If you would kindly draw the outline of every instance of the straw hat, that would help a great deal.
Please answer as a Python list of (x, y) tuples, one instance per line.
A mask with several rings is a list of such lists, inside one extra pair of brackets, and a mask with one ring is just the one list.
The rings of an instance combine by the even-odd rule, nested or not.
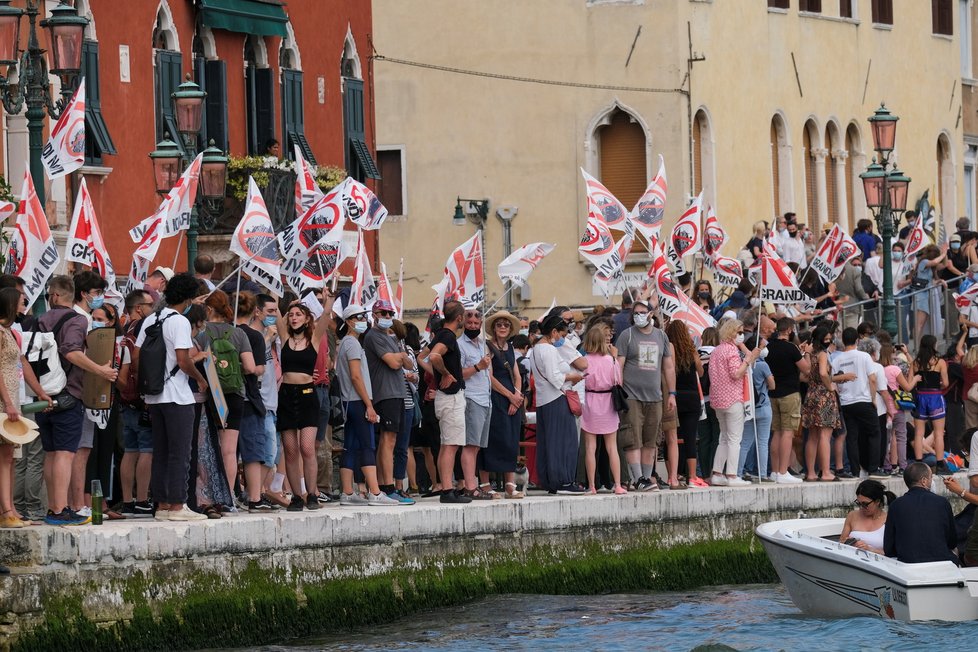
[(0, 438), (11, 444), (22, 445), (32, 442), (39, 435), (38, 426), (35, 422), (22, 416), (16, 421), (11, 421), (5, 413), (0, 412)]
[(494, 324), (500, 319), (504, 319), (508, 321), (511, 327), (510, 334), (511, 336), (517, 334), (520, 327), (520, 323), (518, 319), (506, 310), (500, 310), (489, 316), (485, 321), (485, 332), (490, 337), (494, 337)]

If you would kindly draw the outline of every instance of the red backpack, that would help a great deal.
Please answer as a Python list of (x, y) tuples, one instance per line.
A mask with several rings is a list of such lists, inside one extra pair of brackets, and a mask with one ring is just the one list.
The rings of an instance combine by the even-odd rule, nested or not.
[(137, 409), (142, 409), (143, 405), (142, 398), (137, 388), (138, 376), (138, 372), (137, 365), (134, 365), (133, 354), (137, 337), (143, 320), (129, 324), (122, 339), (122, 347), (129, 353), (130, 365), (126, 384), (118, 389), (120, 398), (125, 405)]

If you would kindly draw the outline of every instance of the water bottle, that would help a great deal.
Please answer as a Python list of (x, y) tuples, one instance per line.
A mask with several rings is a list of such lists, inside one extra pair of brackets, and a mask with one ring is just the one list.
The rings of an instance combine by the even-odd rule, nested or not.
[(103, 522), (103, 495), (100, 480), (92, 480), (91, 489), (91, 521), (93, 525), (101, 525)]

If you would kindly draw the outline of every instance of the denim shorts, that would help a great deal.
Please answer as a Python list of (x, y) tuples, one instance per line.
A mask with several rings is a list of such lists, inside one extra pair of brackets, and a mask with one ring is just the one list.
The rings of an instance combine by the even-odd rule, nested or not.
[(38, 413), (37, 420), (42, 446), (45, 452), (64, 451), (76, 453), (81, 439), (84, 418), (84, 408), (80, 400), (72, 407), (64, 410)]
[(265, 442), (266, 438), (264, 417), (255, 410), (251, 403), (245, 402), (242, 410), (239, 429), (238, 446), (240, 457), (243, 463), (265, 462)]
[(281, 452), (281, 448), (278, 444), (278, 436), (276, 428), (276, 418), (275, 411), (271, 410), (267, 410), (264, 418), (265, 440), (263, 463), (268, 468), (275, 466), (280, 459)]
[(124, 452), (153, 453), (152, 429), (147, 419), (145, 423), (140, 425), (141, 411), (125, 405), (120, 406), (123, 423), (123, 436)]

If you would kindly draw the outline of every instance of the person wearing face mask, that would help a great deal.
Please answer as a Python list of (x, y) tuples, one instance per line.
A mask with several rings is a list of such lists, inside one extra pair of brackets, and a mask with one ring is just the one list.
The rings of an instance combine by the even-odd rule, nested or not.
[[(676, 386), (675, 365), (666, 334), (652, 324), (649, 303), (647, 298), (633, 303), (633, 326), (624, 331), (618, 338), (618, 361), (623, 371), (623, 386), (628, 396), (629, 411), (624, 415), (618, 434), (619, 443), (624, 451), (632, 485), (637, 491), (656, 491), (660, 488), (654, 477), (657, 451), (663, 437), (662, 422), (664, 412), (676, 414)], [(663, 386), (668, 394), (663, 401)]]
[[(861, 320), (860, 310), (854, 305), (870, 298), (867, 294), (862, 284), (862, 260), (857, 256), (846, 263), (840, 276), (836, 279), (835, 284), (838, 295), (836, 305), (842, 309), (840, 313), (845, 327), (856, 327)], [(851, 307), (845, 309), (846, 305)]]
[[(758, 359), (753, 364), (751, 375), (754, 392), (754, 418), (745, 421), (738, 465), (738, 476), (743, 476), (745, 472), (760, 478), (766, 477), (768, 472), (767, 466), (769, 445), (771, 438), (772, 408), (768, 392), (777, 386), (772, 371), (766, 360), (769, 356), (769, 348), (765, 347), (759, 351)], [(756, 465), (760, 459), (760, 468)]]
[(782, 246), (782, 257), (787, 264), (793, 262), (800, 266), (806, 265), (805, 244), (801, 236), (797, 223), (791, 222), (786, 225), (786, 236), (780, 239)]
[(862, 259), (865, 260), (869, 258), (876, 247), (876, 244), (881, 240), (873, 232), (873, 223), (871, 219), (863, 218), (858, 221), (856, 228), (852, 236), (860, 250)]
[(525, 336), (529, 336), (531, 320), (525, 316), (519, 316), (519, 328), (517, 332), (512, 334), (515, 336), (517, 334)]
[(489, 483), (477, 486), (476, 464), (480, 451), (488, 446), (491, 409), (492, 358), (482, 334), (483, 319), (481, 311), (475, 307), (465, 309), (463, 321), (463, 335), (457, 339), (461, 356), (462, 377), (465, 382), (465, 420), (466, 440), (461, 455), (461, 463), (465, 484), (465, 495), (475, 500), (489, 500), (503, 496), (493, 491)]
[(879, 381), (876, 377), (874, 361), (867, 353), (856, 350), (858, 334), (855, 328), (845, 328), (842, 333), (843, 352), (831, 358), (833, 381), (839, 384), (838, 391), (842, 414), (846, 428), (846, 448), (851, 471), (854, 475), (858, 472), (876, 478), (886, 478), (880, 471), (882, 441), (875, 403)]
[(395, 485), (394, 470), (394, 453), (398, 434), (401, 430), (405, 409), (406, 388), (402, 369), (414, 370), (414, 364), (399, 341), (392, 334), (394, 307), (388, 300), (380, 299), (373, 306), (374, 326), (366, 331), (362, 341), (369, 369), (375, 408), (379, 417), (377, 455), (377, 470), (381, 491), (404, 505), (412, 505), (416, 501), (405, 494), (399, 494)]
[[(895, 558), (904, 563), (918, 563), (944, 561), (959, 563), (955, 551), (957, 538), (953, 511), (947, 499), (932, 492), (932, 471), (926, 464), (915, 462), (908, 466), (903, 475), (908, 491), (890, 505), (884, 528), (883, 548), (887, 557)], [(967, 491), (961, 491), (958, 495), (965, 499)], [(961, 488), (951, 485), (955, 490)]]

